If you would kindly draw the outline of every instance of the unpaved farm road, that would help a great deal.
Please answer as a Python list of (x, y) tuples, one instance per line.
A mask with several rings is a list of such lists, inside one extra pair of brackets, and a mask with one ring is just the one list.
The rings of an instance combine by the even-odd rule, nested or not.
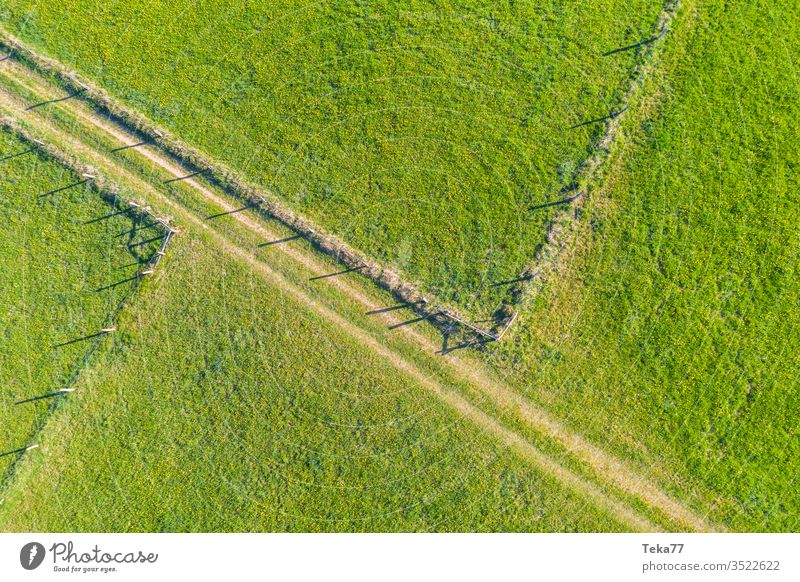
[[(118, 141), (121, 146), (132, 146), (140, 141), (124, 126), (99, 116), (82, 101), (71, 99), (27, 111), (28, 104), (4, 89), (0, 94), (0, 108), (45, 136), (57, 137), (70, 151), (108, 173), (115, 181), (123, 180), (162, 207), (167, 207), (186, 224), (209, 232), (224, 250), (242, 260), (282, 289), (351, 335), (364, 345), (425, 387), (465, 417), (513, 449), (536, 467), (558, 479), (596, 504), (607, 509), (623, 523), (635, 530), (655, 531), (660, 528), (628, 505), (606, 493), (586, 478), (572, 471), (538, 449), (526, 439), (476, 407), (465, 398), (429, 376), (401, 354), (377, 341), (372, 335), (313, 298), (266, 263), (264, 259), (220, 232), (206, 220), (181, 206), (165, 193), (163, 185), (151, 176), (134, 174), (122, 167), (112, 154), (100, 151), (61, 129), (48, 116), (49, 108), (56, 107), (72, 116), (90, 131), (101, 132)], [(606, 484), (638, 499), (674, 523), (676, 529), (707, 531), (716, 529), (708, 521), (668, 495), (656, 484), (624, 462), (587, 441), (499, 379), (473, 356), (451, 353), (443, 360), (449, 369), (502, 409), (509, 411), (538, 433), (554, 440)], [(0, 63), (0, 73), (22, 85), (44, 101), (64, 97), (63, 91), (12, 59)], [(313, 251), (291, 245), (276, 245), (276, 251), (288, 256), (312, 276), (324, 275), (330, 270), (329, 264)], [(163, 152), (145, 147), (130, 148), (175, 178), (183, 178), (189, 173), (179, 162)], [(324, 280), (371, 312), (386, 307), (376, 302), (354, 283), (342, 278), (331, 277)], [(268, 241), (281, 237), (260, 219), (237, 212), (229, 215), (240, 225)], [(192, 178), (181, 180), (226, 213), (238, 209), (221, 193), (217, 193)], [(407, 326), (397, 328), (403, 336), (433, 357), (438, 347), (430, 338)], [(403, 322), (393, 311), (378, 314), (389, 326)]]

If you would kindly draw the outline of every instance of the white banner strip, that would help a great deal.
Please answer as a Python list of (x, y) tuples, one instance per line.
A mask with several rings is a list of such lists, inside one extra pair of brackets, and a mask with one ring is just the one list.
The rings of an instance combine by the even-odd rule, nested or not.
[(549, 580), (655, 580), (739, 580), (800, 581), (800, 534), (331, 534), (1, 534), (0, 539), (0, 580), (110, 580), (116, 581), (205, 580), (280, 580), (385, 581), (434, 580), (438, 581)]

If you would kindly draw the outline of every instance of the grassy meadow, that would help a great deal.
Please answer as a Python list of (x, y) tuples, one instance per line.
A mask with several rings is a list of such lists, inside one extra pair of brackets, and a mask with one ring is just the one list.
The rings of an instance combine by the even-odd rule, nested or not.
[[(563, 482), (542, 473), (389, 361), (396, 353), (542, 450), (547, 457), (596, 484), (605, 481), (548, 436), (447, 367), (450, 361), (423, 351), (375, 317), (329, 279), (313, 280), (309, 273), (200, 195), (125, 150), (113, 160), (159, 187), (181, 230), (156, 274), (120, 315), (119, 331), (104, 341), (48, 424), (39, 450), (28, 452), (0, 493), (0, 530), (210, 531), (618, 531), (628, 526)], [(662, 2), (421, 3), (273, 3), (269, 8), (210, 0), (134, 3), (69, 0), (64, 4), (0, 0), (0, 24), (47, 54), (57, 57), (205, 151), (229, 163), (332, 231), (465, 308), (494, 307), (503, 290), (490, 284), (515, 277), (541, 242), (552, 209), (532, 209), (557, 197), (591, 149), (602, 125), (563, 129), (616, 107), (637, 59), (633, 51), (602, 57), (602, 52), (650, 36)], [(621, 139), (577, 212), (559, 266), (527, 304), (505, 341), (462, 356), (466, 374), (489, 363), (494, 373), (576, 434), (631, 465), (710, 523), (738, 531), (797, 531), (800, 465), (798, 370), (800, 366), (799, 192), (797, 22), (784, 18), (796, 1), (685, 0), (641, 92), (621, 121)], [(45, 400), (23, 409), (13, 399), (38, 394), (40, 380), (59, 387), (84, 352), (51, 350), (53, 333), (69, 339), (97, 326), (124, 287), (96, 293), (132, 261), (110, 237), (131, 227), (124, 216), (90, 224), (102, 211), (82, 203), (74, 216), (57, 206), (98, 196), (77, 187), (44, 202), (34, 194), (75, 180), (54, 164), (29, 154), (0, 162), (1, 211), (0, 265), (33, 278), (6, 277), (0, 294), (4, 355), (16, 368), (2, 379), (11, 450), (25, 443), (50, 406)], [(116, 145), (54, 106), (48, 113), (60, 129), (107, 153)], [(357, 290), (395, 310), (389, 297), (360, 280)], [(39, 329), (27, 329), (15, 310), (30, 303)], [(658, 523), (661, 516), (627, 496), (624, 501)], [(0, 154), (20, 149), (8, 135)], [(322, 316), (326, 308), (357, 331)], [(19, 257), (20, 239), (38, 251)], [(51, 268), (63, 257), (78, 269)], [(32, 256), (42, 256), (39, 269), (27, 269)], [(602, 492), (625, 497), (607, 482)]]
[(617, 108), (636, 61), (635, 50), (604, 57), (603, 52), (650, 37), (664, 3), (659, 0), (608, 0), (580, 3), (557, 0), (536, 3), (465, 1), (364, 2), (341, 0), (303, 5), (293, 0), (256, 4), (216, 0), (157, 2), (70, 0), (65, 4), (40, 1), (0, 0), (0, 22), (19, 37), (73, 67), (189, 142), (238, 169), (331, 232), (416, 281), (437, 297), (482, 315), (498, 306), (507, 288), (492, 284), (516, 278), (533, 256), (554, 209), (536, 207), (559, 198), (561, 189), (569, 184), (603, 128), (602, 123), (567, 129)]
[(497, 361), (515, 361), (516, 375), (523, 390), (592, 438), (660, 475), (685, 497), (734, 530), (797, 530), (800, 445), (798, 434), (800, 339), (796, 325), (800, 317), (800, 186), (797, 175), (800, 159), (796, 121), (800, 116), (797, 47), (800, 37), (798, 22), (783, 17), (796, 3), (788, 0), (732, 4), (716, 0), (686, 4), (648, 92), (636, 106), (641, 111), (625, 130), (628, 136), (600, 189), (593, 192), (579, 222), (578, 242), (565, 255), (563, 268), (524, 315), (514, 343), (498, 347)]
[(19, 455), (10, 453), (37, 441), (36, 431), (51, 409), (57, 407), (67, 393), (58, 394), (58, 390), (72, 386), (87, 357), (101, 340), (92, 336), (108, 325), (119, 304), (131, 294), (134, 282), (128, 280), (157, 248), (157, 242), (145, 242), (158, 235), (158, 231), (139, 222), (127, 214), (112, 215), (117, 211), (87, 184), (78, 184), (82, 178), (39, 152), (4, 128), (0, 133), (0, 327), (3, 335), (0, 344), (0, 476), (4, 477)]

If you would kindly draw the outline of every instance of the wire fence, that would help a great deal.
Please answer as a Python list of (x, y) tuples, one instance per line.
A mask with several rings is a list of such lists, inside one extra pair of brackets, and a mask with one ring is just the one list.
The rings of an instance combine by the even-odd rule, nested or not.
[[(90, 363), (106, 336), (116, 331), (118, 317), (131, 298), (137, 293), (144, 278), (155, 273), (155, 269), (165, 255), (169, 243), (177, 231), (171, 227), (168, 221), (155, 215), (150, 209), (132, 201), (123, 200), (112, 183), (97, 175), (93, 168), (85, 165), (75, 158), (35, 137), (11, 118), (1, 117), (0, 128), (8, 131), (31, 148), (26, 152), (34, 152), (59, 164), (82, 178), (77, 184), (86, 184), (96, 192), (104, 202), (119, 214), (127, 214), (137, 224), (146, 224), (150, 227), (156, 226), (161, 232), (161, 243), (158, 249), (139, 263), (136, 274), (128, 280), (130, 284), (123, 295), (103, 321), (99, 330), (91, 332), (89, 336), (54, 345), (57, 347), (78, 341), (90, 341), (89, 346), (67, 380), (55, 391), (16, 402), (22, 404), (47, 398), (52, 399), (47, 411), (34, 426), (32, 432), (32, 440), (37, 440), (50, 416), (60, 403), (61, 398), (75, 391), (75, 386), (83, 371)], [(24, 453), (39, 446), (35, 441), (25, 446), (8, 452), (0, 453), (0, 457), (10, 455), (17, 455), (16, 459), (12, 462), (3, 478), (3, 483), (12, 478), (18, 461)]]

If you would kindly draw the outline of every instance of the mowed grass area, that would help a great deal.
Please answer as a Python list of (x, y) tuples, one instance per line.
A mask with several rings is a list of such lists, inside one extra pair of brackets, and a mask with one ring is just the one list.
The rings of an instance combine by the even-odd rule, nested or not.
[(187, 226), (173, 240), (156, 276), (145, 281), (142, 294), (122, 313), (108, 349), (83, 373), (77, 391), (49, 422), (40, 448), (26, 455), (0, 505), (0, 529), (15, 531), (265, 531), (458, 530), (619, 530), (625, 527), (577, 494), (530, 468), (524, 461), (463, 418), (391, 364), (287, 293), (266, 273), (223, 250), (213, 239)]
[(500, 346), (509, 360), (516, 356), (520, 387), (598, 442), (648, 467), (698, 507), (711, 506), (711, 517), (735, 530), (798, 530), (799, 427), (800, 313), (800, 194), (797, 120), (800, 116), (800, 90), (797, 47), (800, 40), (798, 20), (785, 18), (797, 4), (787, 0), (734, 3), (713, 0), (685, 3), (649, 93), (636, 105), (642, 112), (600, 191), (594, 191), (579, 223), (580, 239), (573, 252), (565, 253), (565, 266), (523, 317), (514, 345)]
[[(3, 128), (0, 134), (0, 363), (0, 453), (8, 453), (36, 442), (36, 429), (67, 394), (53, 395), (61, 388), (70, 387), (99, 338), (91, 337), (105, 327), (119, 304), (131, 294), (134, 282), (129, 279), (157, 248), (157, 242), (145, 242), (159, 235), (159, 230), (145, 226), (126, 213), (95, 220), (118, 211), (86, 183), (58, 191), (83, 179)], [(5, 477), (18, 454), (4, 454), (0, 459), (0, 477)]]
[(571, 182), (604, 126), (600, 123), (567, 129), (618, 108), (638, 55), (635, 50), (604, 57), (603, 52), (650, 37), (664, 3), (656, 0), (549, 1), (543, 2), (360, 2), (348, 0), (307, 4), (286, 0), (260, 5), (213, 0), (133, 3), (121, 1), (69, 0), (65, 3), (5, 0), (0, 5), (0, 21), (24, 40), (72, 66), (191, 143), (226, 162), (338, 236), (422, 284), (425, 291), (475, 313), (495, 309), (507, 290), (492, 283), (514, 279), (531, 259), (554, 209), (535, 206), (558, 199), (560, 190)]

